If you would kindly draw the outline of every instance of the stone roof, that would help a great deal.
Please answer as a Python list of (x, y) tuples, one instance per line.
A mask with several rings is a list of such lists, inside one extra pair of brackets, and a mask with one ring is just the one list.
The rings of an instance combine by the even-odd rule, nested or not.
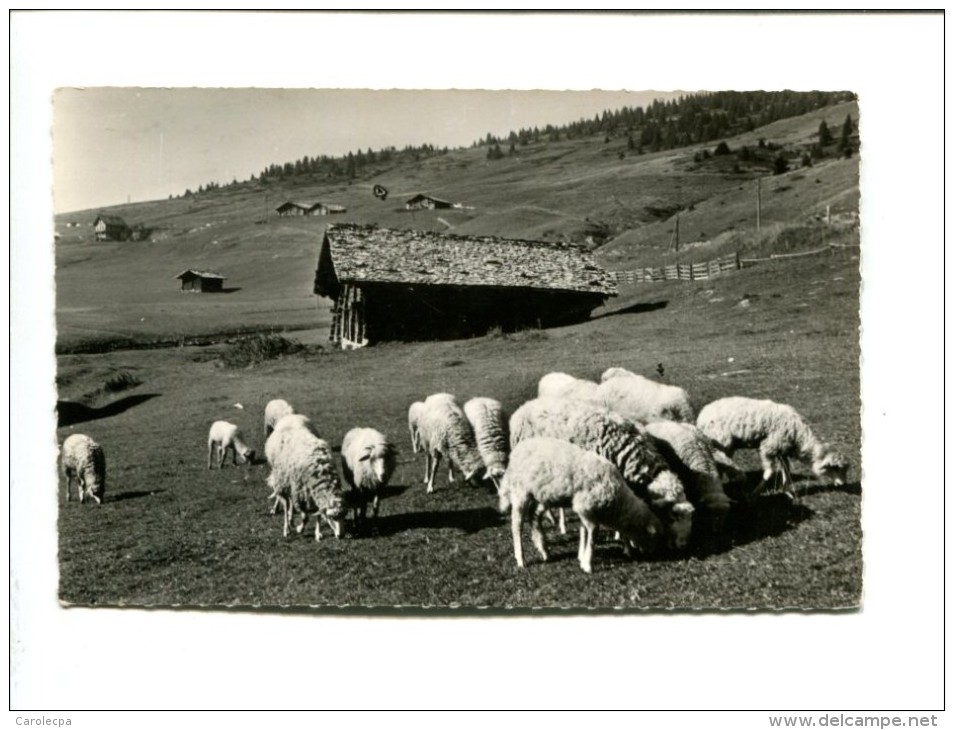
[(576, 244), (501, 238), (493, 236), (463, 235), (425, 231), (387, 229), (355, 224), (335, 224), (327, 226), (316, 278), (316, 293), (326, 295), (322, 283), (333, 277), (339, 282), (363, 282), (466, 286), (513, 287), (594, 293), (609, 297), (618, 294), (615, 277), (598, 265), (586, 249)]

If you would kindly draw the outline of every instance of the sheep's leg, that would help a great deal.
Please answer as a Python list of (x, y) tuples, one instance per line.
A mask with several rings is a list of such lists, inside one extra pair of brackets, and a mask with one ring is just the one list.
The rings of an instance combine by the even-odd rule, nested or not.
[(789, 460), (783, 456), (780, 460), (782, 479), (782, 487), (784, 491), (790, 495), (793, 499), (797, 499), (797, 492), (795, 482), (791, 472), (791, 468)]
[(449, 484), (453, 484), (455, 481), (455, 466), (453, 458), (448, 457), (448, 480)]
[(558, 512), (559, 516), (559, 532), (563, 535), (567, 534), (566, 520), (565, 509), (562, 507), (560, 507)]
[[(322, 516), (316, 517), (315, 524), (315, 542), (320, 541), (321, 537), (321, 519), (325, 515), (320, 515)], [(304, 520), (301, 527), (304, 528)]]
[(583, 543), (584, 543), (583, 554), (580, 560), (581, 569), (588, 574), (592, 572), (592, 559), (594, 535), (596, 527), (595, 523), (591, 522), (585, 515), (579, 514), (582, 525), (581, 529), (585, 532)]
[(85, 479), (82, 473), (78, 473), (77, 477), (79, 500), (80, 503), (84, 503), (86, 494), (86, 486)]
[(213, 453), (215, 446), (214, 442), (210, 441), (208, 445), (208, 468), (211, 469), (213, 468)]
[(512, 505), (511, 516), (511, 529), (514, 547), (514, 551), (515, 557), (518, 567), (525, 568), (521, 533), (522, 529), (523, 513), (525, 506), (523, 503), (516, 503)]
[[(296, 532), (300, 534), (304, 531), (307, 522), (309, 517), (308, 511), (302, 511), (302, 518), (301, 522), (297, 528), (296, 527)], [(315, 539), (320, 539), (319, 537)]]
[(291, 515), (293, 510), (291, 508), (290, 502), (283, 500), (282, 505), (284, 509), (283, 530), (283, 537), (287, 538), (291, 521)]
[(379, 505), (380, 503), (379, 498), (379, 494), (375, 493), (372, 503), (372, 511), (373, 517), (376, 522), (379, 512)]
[(434, 492), (434, 483), (442, 455), (440, 451), (432, 452), (431, 470), (427, 488), (427, 493), (429, 494)]
[(547, 554), (545, 535), (541, 526), (541, 512), (539, 509), (534, 511), (531, 520), (531, 541), (545, 563), (548, 559), (548, 552)]
[(67, 502), (71, 501), (71, 494), (72, 482), (73, 476), (71, 470), (68, 469), (64, 471), (66, 478), (66, 500)]
[(219, 447), (219, 459), (218, 468), (221, 469), (223, 468), (227, 453), (228, 448), (226, 445), (220, 444)]
[(231, 448), (232, 454), (232, 462), (233, 466), (237, 466), (238, 462), (237, 461), (237, 447), (233, 444)]

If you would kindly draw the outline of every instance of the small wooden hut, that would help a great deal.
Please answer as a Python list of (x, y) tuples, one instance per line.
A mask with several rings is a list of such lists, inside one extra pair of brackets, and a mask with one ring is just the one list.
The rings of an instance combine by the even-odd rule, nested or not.
[(381, 341), (459, 338), (484, 334), (494, 326), (509, 331), (585, 321), (595, 307), (617, 293), (615, 278), (598, 265), (583, 247), (566, 243), (506, 239), (490, 236), (466, 236), (424, 231), (386, 229), (354, 224), (332, 224), (327, 227), (318, 257), (314, 293), (333, 300), (330, 340), (346, 349)]
[(181, 290), (191, 292), (201, 292), (205, 293), (214, 292), (221, 292), (223, 289), (223, 284), (226, 277), (214, 272), (200, 271), (189, 269), (174, 277), (181, 280)]

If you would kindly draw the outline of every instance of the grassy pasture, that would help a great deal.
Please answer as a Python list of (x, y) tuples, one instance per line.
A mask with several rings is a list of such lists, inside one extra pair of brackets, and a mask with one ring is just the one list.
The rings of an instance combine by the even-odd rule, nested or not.
[[(859, 269), (854, 251), (767, 263), (709, 281), (646, 284), (626, 289), (589, 323), (514, 337), (384, 345), (350, 353), (317, 349), (249, 369), (230, 370), (217, 365), (223, 345), (60, 356), (58, 392), (70, 424), (57, 429), (60, 441), (71, 432), (85, 432), (104, 444), (110, 469), (105, 503), (100, 507), (67, 503), (59, 485), (60, 598), (76, 604), (259, 605), (611, 608), (834, 608), (858, 605), (861, 592), (859, 333)], [(557, 369), (592, 378), (612, 364), (651, 374), (662, 362), (666, 381), (686, 387), (699, 405), (731, 393), (770, 398), (796, 405), (821, 435), (845, 451), (855, 464), (848, 485), (836, 489), (813, 480), (805, 466), (796, 467), (804, 497), (798, 505), (771, 494), (735, 511), (722, 540), (698, 539), (686, 553), (630, 562), (604, 536), (597, 546), (592, 576), (583, 575), (577, 566), (575, 522), (565, 538), (551, 531), (551, 562), (542, 565), (526, 538), (527, 571), (515, 567), (508, 520), (496, 512), (492, 490), (447, 485), (443, 469), (434, 495), (423, 494), (423, 459), (412, 455), (406, 425), (407, 405), (435, 391), (494, 396), (512, 410), (532, 395), (539, 375)], [(280, 518), (267, 515), (266, 464), (207, 471), (205, 441), (209, 423), (223, 417), (241, 425), (261, 454), (262, 408), (272, 397), (285, 397), (314, 419), (333, 446), (354, 425), (372, 425), (393, 436), (401, 450), (400, 463), (382, 507), (379, 535), (342, 538), (281, 537)], [(157, 307), (164, 314), (150, 334), (194, 333), (199, 317), (177, 309), (178, 300), (200, 301), (172, 289), (169, 295), (143, 290), (142, 311)], [(244, 289), (219, 298), (231, 306), (219, 312), (211, 300), (201, 315), (201, 327), (228, 326), (235, 311), (249, 317), (259, 301)], [(60, 307), (80, 307), (107, 282), (84, 282), (61, 290)], [(315, 323), (314, 297), (308, 294), (313, 268), (297, 262), (303, 322)], [(159, 246), (143, 269), (164, 261), (174, 275), (185, 241), (173, 256)], [(291, 239), (312, 263), (316, 248), (310, 234)], [(260, 259), (241, 262), (265, 276), (262, 263), (278, 250), (261, 247)], [(75, 260), (66, 266), (95, 277), (95, 262)], [(117, 306), (116, 322), (128, 316), (131, 332), (147, 325)], [(276, 322), (294, 322), (298, 310), (287, 310)], [(758, 461), (749, 453), (742, 465), (756, 471)], [(124, 384), (118, 393), (102, 387), (106, 381)]]

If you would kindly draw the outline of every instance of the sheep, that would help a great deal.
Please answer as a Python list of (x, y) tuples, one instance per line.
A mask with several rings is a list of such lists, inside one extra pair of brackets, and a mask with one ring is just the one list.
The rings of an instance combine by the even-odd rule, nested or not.
[(273, 430), (275, 425), (282, 417), (295, 413), (294, 409), (285, 399), (273, 399), (266, 405), (264, 413), (264, 437), (267, 440)]
[(657, 382), (619, 367), (613, 367), (602, 373), (601, 382), (596, 391), (596, 399), (604, 406), (631, 420), (646, 421), (659, 419), (695, 423), (695, 413), (687, 392), (682, 388)]
[(742, 448), (758, 448), (763, 469), (763, 479), (751, 494), (755, 496), (761, 492), (773, 477), (781, 476), (783, 490), (795, 497), (794, 481), (791, 476), (789, 459), (793, 458), (810, 464), (815, 475), (821, 478), (830, 478), (836, 486), (845, 483), (850, 463), (844, 456), (819, 439), (802, 416), (790, 405), (777, 403), (767, 399), (761, 400), (743, 397), (726, 397), (707, 404), (700, 413), (697, 422), (699, 429), (731, 458), (735, 450)]
[[(272, 431), (265, 445), (265, 457), (270, 466), (274, 466), (274, 460), (282, 442), (280, 438), (272, 438), (274, 434), (301, 428), (306, 430), (320, 439), (320, 434), (312, 421), (305, 415), (292, 413), (281, 417), (275, 423)], [(269, 498), (273, 500), (271, 514), (277, 514), (279, 507), (282, 503), (282, 497), (274, 490)]]
[(568, 441), (603, 456), (615, 464), (636, 495), (646, 500), (667, 526), (671, 546), (682, 549), (688, 542), (691, 531), (693, 507), (686, 498), (683, 486), (677, 476), (671, 471), (651, 440), (636, 424), (609, 410), (589, 403), (555, 398), (537, 398), (522, 405), (510, 418), (510, 440), (512, 450), (523, 440), (536, 436), (547, 436)]
[(441, 458), (445, 456), (448, 460), (448, 480), (453, 483), (455, 468), (459, 471), (464, 481), (474, 483), (484, 471), (483, 461), (477, 447), (474, 432), (464, 413), (458, 405), (454, 396), (446, 393), (438, 393), (430, 396), (425, 400), (419, 423), (419, 434), (426, 457), (425, 474), (426, 492), (429, 494), (434, 492), (434, 480)]
[(353, 504), (358, 519), (362, 524), (365, 519), (369, 498), (372, 503), (372, 513), (376, 522), (378, 516), (380, 492), (388, 483), (396, 467), (397, 450), (384, 434), (372, 428), (354, 428), (347, 432), (341, 444), (341, 456), (342, 470), (346, 481), (352, 490)]
[(301, 512), (302, 520), (296, 531), (301, 534), (310, 515), (316, 514), (315, 540), (321, 540), (321, 519), (325, 520), (332, 529), (336, 538), (341, 536), (344, 528), (343, 519), (347, 510), (346, 496), (339, 480), (329, 445), (306, 428), (294, 427), (273, 431), (266, 446), (272, 469), (266, 482), (284, 508), (283, 536), (287, 537), (294, 513)]
[(62, 448), (62, 467), (66, 481), (66, 501), (71, 501), (71, 490), (73, 479), (77, 480), (77, 489), (80, 503), (84, 503), (87, 494), (98, 504), (102, 504), (106, 483), (106, 462), (103, 448), (90, 437), (83, 434), (73, 434), (65, 439)]
[(423, 401), (416, 401), (408, 408), (408, 423), (410, 434), (413, 453), (419, 453), (422, 449), (421, 441), (419, 433), (419, 423), (424, 406)]
[(721, 469), (709, 439), (695, 425), (665, 420), (659, 420), (646, 423), (645, 430), (654, 440), (658, 449), (684, 483), (689, 500), (708, 518), (711, 531), (717, 533), (722, 531), (731, 503), (723, 488)]
[(496, 399), (475, 396), (464, 404), (463, 410), (474, 431), (477, 447), (486, 469), (486, 474), (493, 482), (499, 492), (500, 482), (507, 467), (509, 451), (509, 436), (502, 406)]
[(511, 529), (517, 566), (523, 569), (522, 524), (530, 516), (532, 542), (545, 562), (548, 558), (545, 537), (539, 523), (544, 510), (555, 507), (571, 507), (581, 521), (578, 558), (582, 571), (591, 574), (594, 536), (598, 526), (618, 530), (628, 543), (645, 552), (652, 552), (663, 531), (662, 524), (643, 500), (633, 494), (616, 466), (602, 456), (565, 441), (546, 437), (533, 437), (522, 441), (514, 448), (499, 494), (499, 508), (501, 512), (511, 509)]
[(538, 397), (552, 397), (571, 398), (575, 400), (584, 400), (597, 401), (597, 384), (587, 380), (577, 378), (562, 372), (552, 372), (542, 377), (538, 383)]
[(249, 465), (254, 461), (255, 451), (246, 444), (242, 433), (236, 425), (226, 421), (215, 421), (210, 428), (208, 436), (208, 468), (213, 469), (213, 454), (218, 448), (218, 467), (222, 469), (228, 451), (232, 450), (232, 461), (233, 465), (237, 464), (237, 455), (241, 456), (244, 462)]

